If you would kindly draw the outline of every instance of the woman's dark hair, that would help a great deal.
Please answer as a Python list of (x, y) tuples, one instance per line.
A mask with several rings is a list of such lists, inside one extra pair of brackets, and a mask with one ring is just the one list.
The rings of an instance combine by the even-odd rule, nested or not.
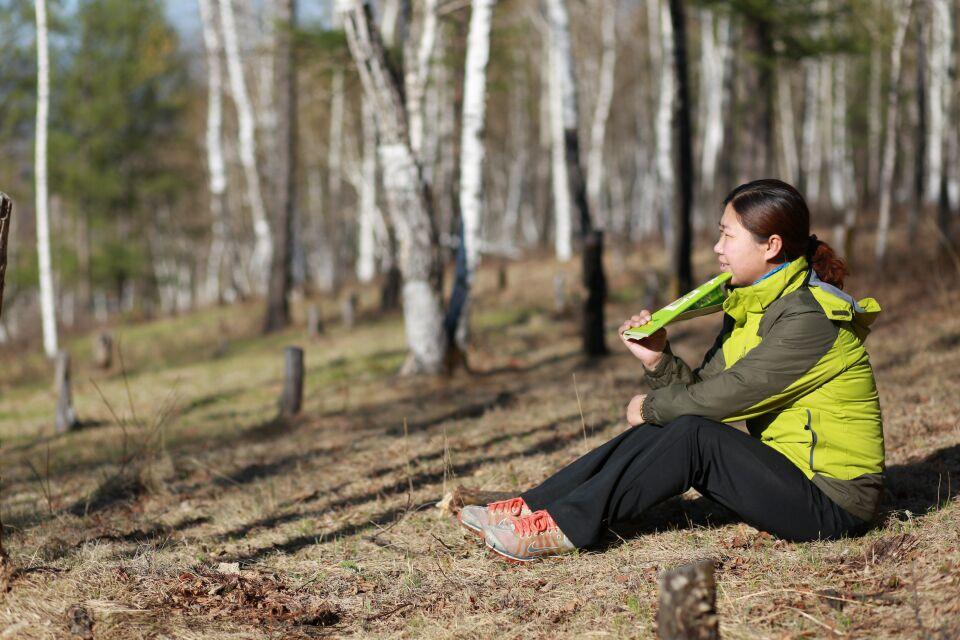
[(791, 260), (804, 255), (822, 281), (841, 288), (849, 270), (845, 261), (826, 243), (817, 239), (815, 235), (810, 235), (810, 213), (804, 198), (793, 186), (777, 179), (760, 179), (736, 187), (725, 199), (723, 205), (731, 204), (739, 219), (742, 226), (752, 233), (758, 242), (763, 242), (776, 233), (783, 239), (782, 253), (785, 260)]

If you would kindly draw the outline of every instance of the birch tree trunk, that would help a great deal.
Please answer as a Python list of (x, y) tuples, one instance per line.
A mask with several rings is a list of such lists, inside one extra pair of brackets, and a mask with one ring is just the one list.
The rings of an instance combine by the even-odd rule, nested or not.
[[(415, 49), (411, 46), (411, 64), (407, 65), (404, 78), (406, 94), (406, 106), (409, 122), (410, 145), (415, 157), (423, 167), (424, 139), (424, 111), (425, 95), (431, 59), (437, 37), (437, 0), (426, 0), (423, 4), (423, 16), (421, 22), (420, 36)], [(469, 57), (470, 41), (467, 45)]]
[(687, 58), (686, 27), (685, 11), (681, 0), (669, 0), (669, 16), (671, 25), (673, 60), (678, 91), (676, 107), (679, 171), (678, 207), (674, 211), (674, 243), (672, 247), (673, 269), (672, 277), (676, 298), (693, 288), (692, 269), (692, 233), (691, 218), (694, 180), (689, 81)]
[(38, 84), (35, 160), (36, 220), (40, 295), (44, 350), (48, 358), (54, 358), (58, 351), (58, 341), (54, 297), (50, 239), (47, 173), (47, 147), (49, 107), (49, 57), (46, 0), (37, 0), (36, 4)]
[(364, 99), (362, 103), (362, 118), (361, 122), (363, 142), (362, 146), (361, 177), (359, 204), (358, 250), (356, 269), (357, 277), (360, 282), (370, 282), (376, 274), (375, 255), (376, 248), (375, 223), (377, 218), (376, 203), (377, 169), (376, 148), (377, 142), (376, 125), (373, 113), (368, 100)]
[[(483, 206), (483, 176), (485, 149), (482, 137), (486, 111), (486, 78), (490, 46), (490, 32), (494, 0), (472, 0), (465, 64), (460, 154), (460, 201), (462, 232), (460, 250), (464, 253), (463, 273), (458, 273), (458, 281), (462, 280), (463, 294), (452, 299), (447, 321), (447, 331), (455, 334), (460, 348), (465, 349), (469, 323), (470, 293), (479, 261)], [(462, 304), (458, 310), (453, 304)]]
[(891, 217), (892, 198), (894, 186), (893, 182), (896, 156), (896, 145), (900, 87), (902, 79), (902, 51), (911, 11), (913, 0), (893, 0), (895, 27), (890, 55), (889, 84), (887, 94), (887, 109), (881, 170), (879, 218), (875, 249), (875, 258), (879, 265), (885, 261)]
[(555, 40), (557, 36), (552, 27), (548, 29), (546, 40), (547, 48), (547, 61), (549, 113), (551, 185), (554, 213), (555, 255), (562, 262), (568, 262), (572, 257), (572, 206), (569, 185), (568, 169), (565, 156), (564, 135), (564, 126), (563, 83), (560, 56)]
[(328, 175), (328, 183), (327, 196), (328, 200), (327, 214), (332, 217), (338, 215), (342, 205), (341, 196), (343, 179), (342, 157), (343, 153), (344, 107), (345, 96), (344, 87), (344, 70), (338, 67), (334, 72), (331, 83), (330, 119), (327, 163)]
[(253, 108), (244, 74), (239, 45), (233, 0), (218, 0), (224, 41), (230, 90), (237, 114), (239, 153), (244, 172), (255, 237), (255, 243), (250, 269), (255, 289), (259, 292), (265, 291), (268, 278), (268, 270), (272, 261), (273, 241), (260, 184), (260, 176), (257, 168), (256, 127)]
[[(552, 60), (556, 68), (551, 76), (556, 83), (558, 96), (554, 94), (554, 112), (553, 139), (554, 146), (563, 145), (563, 156), (567, 181), (565, 185), (566, 193), (579, 215), (580, 234), (584, 242), (582, 257), (582, 283), (587, 291), (583, 306), (581, 333), (583, 348), (587, 355), (599, 356), (607, 353), (604, 332), (604, 307), (607, 293), (605, 275), (602, 262), (603, 244), (602, 232), (594, 229), (586, 191), (586, 185), (581, 164), (578, 125), (579, 120), (577, 96), (568, 16), (565, 0), (548, 0), (547, 4)], [(562, 114), (562, 137), (558, 137), (557, 121)], [(555, 149), (554, 164), (556, 168), (557, 161)]]
[(847, 115), (848, 107), (846, 95), (847, 79), (847, 61), (842, 57), (838, 57), (833, 61), (832, 88), (830, 106), (831, 110), (830, 127), (830, 143), (828, 151), (830, 155), (829, 190), (833, 209), (846, 215), (853, 202), (853, 195), (851, 191), (854, 185), (851, 152), (848, 141), (847, 130)]
[(821, 159), (822, 133), (820, 127), (820, 117), (822, 93), (820, 89), (822, 85), (821, 81), (823, 61), (816, 59), (811, 59), (804, 62), (804, 102), (802, 132), (802, 151), (801, 166), (802, 190), (811, 204), (818, 203), (820, 196), (820, 180), (822, 168)]
[(658, 187), (660, 219), (666, 246), (673, 246), (675, 230), (673, 224), (674, 199), (676, 179), (673, 155), (673, 120), (675, 113), (676, 85), (675, 66), (668, 63), (666, 53), (673, 49), (673, 28), (669, 12), (665, 10), (660, 0), (647, 0), (648, 18), (651, 22), (651, 30), (658, 24), (659, 28), (657, 36), (659, 55), (660, 83), (657, 95), (656, 132), (656, 170)]
[(379, 157), (383, 172), (383, 189), (399, 243), (398, 264), (404, 281), (402, 291), (406, 337), (410, 353), (400, 373), (439, 373), (444, 366), (448, 345), (441, 308), (440, 295), (441, 270), (437, 248), (436, 231), (420, 170), (410, 148), (408, 126), (399, 86), (388, 68), (383, 45), (376, 29), (371, 29), (369, 10), (362, 0), (340, 0), (339, 8), (342, 13), (349, 47), (357, 66), (365, 95), (375, 115), (379, 137)]
[[(224, 288), (223, 275), (232, 271), (227, 264), (228, 256), (226, 195), (227, 179), (222, 137), (223, 129), (222, 98), (223, 92), (222, 66), (220, 57), (221, 45), (217, 24), (211, 0), (198, 0), (207, 65), (207, 99), (206, 141), (211, 221), (211, 244), (207, 260), (202, 297), (204, 303), (218, 302), (224, 298)], [(233, 294), (228, 293), (226, 298), (234, 298)]]
[(730, 38), (731, 29), (729, 16), (725, 14), (716, 15), (713, 11), (702, 10), (701, 15), (702, 30), (701, 69), (701, 84), (702, 116), (700, 129), (702, 140), (700, 171), (701, 196), (702, 198), (700, 219), (706, 220), (706, 211), (715, 206), (712, 199), (716, 191), (716, 169), (724, 141), (723, 111), (724, 107), (726, 76), (731, 55)]
[(945, 133), (946, 124), (950, 114), (951, 98), (951, 90), (949, 73), (952, 59), (953, 26), (949, 0), (930, 0), (930, 35), (929, 58), (929, 109), (927, 139), (927, 169), (926, 200), (931, 203), (937, 202), (940, 196), (942, 176), (944, 171), (944, 155), (947, 137)]
[(865, 202), (877, 202), (880, 177), (882, 124), (882, 72), (883, 60), (881, 42), (880, 38), (874, 35), (870, 58), (868, 95), (867, 170), (867, 188), (865, 194)]
[(617, 51), (616, 29), (619, 7), (619, 2), (613, 2), (611, 6), (603, 6), (602, 35), (602, 50), (599, 73), (596, 104), (593, 113), (590, 146), (587, 165), (587, 183), (588, 200), (596, 218), (596, 225), (600, 228), (607, 228), (609, 220), (603, 196), (604, 174), (604, 154), (607, 123), (613, 98)]
[(266, 311), (264, 322), (264, 332), (276, 331), (290, 325), (289, 295), (293, 281), (294, 228), (296, 203), (297, 133), (297, 71), (293, 41), (297, 20), (297, 0), (277, 0), (275, 5), (276, 13), (275, 64), (273, 77), (276, 83), (275, 99), (278, 111), (285, 115), (277, 120), (273, 153), (276, 232), (276, 245), (272, 252)]
[(796, 137), (796, 130), (793, 106), (792, 88), (789, 74), (786, 69), (781, 66), (776, 76), (777, 87), (778, 113), (782, 164), (781, 173), (786, 181), (795, 185), (799, 177), (799, 156)]

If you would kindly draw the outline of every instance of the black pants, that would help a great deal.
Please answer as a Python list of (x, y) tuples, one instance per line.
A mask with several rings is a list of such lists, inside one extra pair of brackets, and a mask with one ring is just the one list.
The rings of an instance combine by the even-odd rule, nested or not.
[(546, 509), (577, 548), (597, 543), (608, 525), (637, 523), (647, 509), (692, 487), (703, 495), (733, 511), (752, 526), (791, 541), (829, 539), (862, 533), (868, 524), (844, 510), (828, 497), (782, 454), (758, 440), (728, 425), (697, 416), (684, 416), (663, 427), (647, 424), (633, 427), (573, 462), (522, 496), (531, 510)]

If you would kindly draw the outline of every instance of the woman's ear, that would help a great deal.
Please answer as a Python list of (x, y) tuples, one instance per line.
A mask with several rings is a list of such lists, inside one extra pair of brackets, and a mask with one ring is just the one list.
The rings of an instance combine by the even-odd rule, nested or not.
[(764, 254), (764, 259), (768, 261), (775, 259), (781, 252), (783, 247), (783, 242), (781, 236), (777, 234), (773, 234), (767, 239)]

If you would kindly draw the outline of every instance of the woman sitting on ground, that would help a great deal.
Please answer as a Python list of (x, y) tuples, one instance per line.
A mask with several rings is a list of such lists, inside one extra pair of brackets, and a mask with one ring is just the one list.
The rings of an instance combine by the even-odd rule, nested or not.
[[(632, 397), (625, 414), (630, 428), (518, 497), (482, 507), (464, 507), (459, 518), (463, 526), (485, 538), (488, 548), (509, 559), (523, 562), (595, 545), (608, 527), (639, 521), (647, 509), (692, 487), (757, 528), (793, 542), (862, 534), (876, 515), (883, 485), (884, 451), (881, 411), (872, 368), (863, 344), (880, 306), (871, 297), (857, 301), (841, 290), (847, 267), (829, 246), (810, 234), (809, 209), (798, 191), (780, 180), (764, 179), (739, 186), (725, 198), (716, 251), (721, 271), (731, 272), (721, 332), (697, 369), (692, 370), (670, 350), (665, 328), (638, 342), (624, 338), (623, 331), (649, 321), (650, 311), (643, 311), (620, 326), (621, 340), (643, 364), (651, 393)], [(745, 420), (748, 434), (726, 423)]]

